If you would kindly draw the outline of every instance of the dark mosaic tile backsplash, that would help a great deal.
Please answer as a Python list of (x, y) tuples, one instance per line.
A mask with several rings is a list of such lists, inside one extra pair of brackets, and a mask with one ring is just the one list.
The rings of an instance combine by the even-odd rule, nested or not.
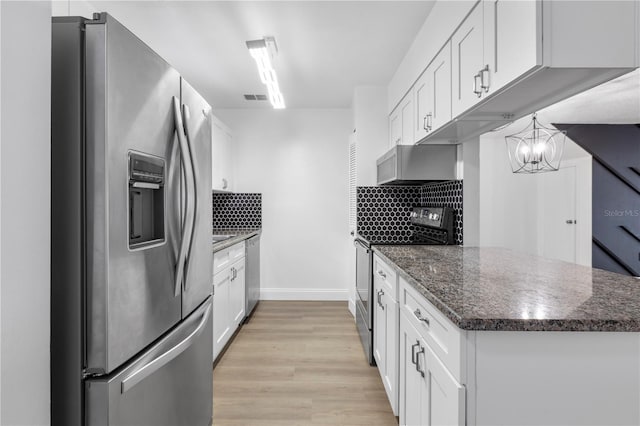
[(462, 218), (462, 180), (433, 183), (422, 186), (395, 186), (357, 187), (357, 233), (373, 243), (409, 243), (413, 228), (409, 221), (409, 214), (414, 206), (444, 206), (453, 208), (455, 212), (454, 238), (456, 244), (462, 244), (463, 239)]
[(357, 187), (357, 233), (372, 243), (408, 243), (413, 229), (409, 222), (409, 216), (413, 207), (421, 203), (421, 186), (379, 186), (377, 187)]
[(428, 184), (421, 187), (422, 191), (421, 198), (421, 205), (427, 207), (433, 207), (442, 206), (454, 208), (454, 240), (456, 244), (462, 245), (463, 241), (463, 180), (457, 180), (455, 181), (441, 182)]
[(258, 193), (221, 193), (213, 192), (213, 230), (220, 230), (238, 229), (249, 230), (260, 229), (262, 226), (262, 194)]

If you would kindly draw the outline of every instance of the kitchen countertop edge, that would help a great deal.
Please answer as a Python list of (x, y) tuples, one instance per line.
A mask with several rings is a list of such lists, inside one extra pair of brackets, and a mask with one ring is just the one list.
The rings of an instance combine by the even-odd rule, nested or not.
[(462, 318), (428, 290), (410, 275), (400, 268), (396, 264), (392, 259), (390, 259), (374, 245), (372, 245), (373, 251), (384, 261), (394, 268), (395, 271), (400, 275), (414, 288), (439, 310), (443, 314), (457, 326), (461, 328), (463, 322)]
[(230, 230), (219, 231), (215, 231), (215, 235), (237, 234), (236, 236), (223, 241), (218, 242), (212, 244), (213, 253), (223, 250), (234, 245), (250, 238), (257, 235), (261, 235), (262, 229), (252, 230), (238, 230), (228, 229)]
[(609, 319), (540, 319), (484, 318), (465, 318), (456, 312), (432, 293), (422, 284), (401, 268), (374, 245), (372, 245), (372, 249), (380, 258), (386, 262), (416, 290), (459, 328), (463, 330), (476, 331), (529, 331), (584, 332), (640, 332), (640, 321), (633, 319), (623, 320)]

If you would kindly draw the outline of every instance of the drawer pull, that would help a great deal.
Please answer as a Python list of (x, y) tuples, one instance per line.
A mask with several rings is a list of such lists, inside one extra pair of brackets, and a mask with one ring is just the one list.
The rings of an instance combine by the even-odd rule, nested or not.
[(430, 324), (428, 318), (422, 317), (422, 315), (420, 309), (416, 309), (413, 313), (414, 313), (414, 315), (419, 321), (424, 322), (428, 327)]
[(379, 276), (380, 276), (384, 279), (388, 278), (387, 277), (385, 273), (381, 270), (378, 270), (377, 272)]

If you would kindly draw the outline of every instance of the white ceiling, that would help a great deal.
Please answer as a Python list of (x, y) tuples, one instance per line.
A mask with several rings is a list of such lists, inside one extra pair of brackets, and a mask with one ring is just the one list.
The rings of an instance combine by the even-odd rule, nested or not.
[(91, 8), (108, 12), (131, 30), (181, 72), (184, 77), (201, 92), (214, 108), (271, 108), (268, 102), (245, 102), (243, 94), (266, 94), (265, 87), (260, 83), (255, 64), (246, 47), (245, 41), (269, 35), (275, 37), (279, 50), (274, 66), (288, 108), (350, 108), (354, 87), (361, 85), (387, 85), (433, 6), (433, 1), (119, 1), (90, 1)]
[[(636, 124), (640, 123), (640, 68), (628, 73), (545, 108), (537, 112), (537, 118), (543, 125), (558, 124)], [(529, 124), (531, 116), (529, 115), (493, 133), (497, 136), (502, 137), (520, 130)]]
[[(640, 124), (640, 68), (615, 79), (573, 96), (541, 110), (537, 112), (537, 117), (541, 124), (549, 128), (553, 124)], [(491, 132), (493, 138), (501, 139), (508, 135), (519, 132), (530, 125), (532, 115), (528, 115), (499, 130)], [(564, 160), (590, 156), (586, 151), (569, 139), (567, 139), (563, 155)]]
[(640, 68), (636, 70), (567, 99), (550, 106), (539, 112), (539, 117), (547, 122), (573, 124), (633, 124), (640, 123)]

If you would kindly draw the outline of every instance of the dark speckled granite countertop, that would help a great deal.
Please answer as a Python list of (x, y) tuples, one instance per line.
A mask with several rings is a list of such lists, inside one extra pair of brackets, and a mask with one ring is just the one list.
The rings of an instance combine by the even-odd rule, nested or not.
[(532, 256), (501, 248), (471, 248), (456, 246), (406, 246), (374, 246), (374, 251), (391, 264), (414, 287), (460, 328), (470, 330), (535, 331), (609, 331), (640, 332), (640, 279), (593, 268)]
[(216, 229), (213, 231), (213, 235), (234, 235), (234, 237), (218, 242), (213, 243), (212, 247), (214, 253), (216, 252), (232, 246), (242, 241), (250, 238), (261, 233), (260, 229), (247, 230), (229, 229)]

